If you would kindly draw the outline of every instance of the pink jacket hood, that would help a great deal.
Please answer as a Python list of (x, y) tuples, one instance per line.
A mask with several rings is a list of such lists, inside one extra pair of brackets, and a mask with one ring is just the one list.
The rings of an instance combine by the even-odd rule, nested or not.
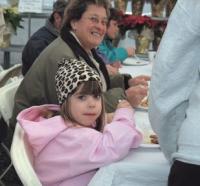
[(43, 110), (46, 109), (53, 111), (59, 111), (61, 106), (57, 105), (43, 105), (41, 106), (34, 106), (30, 108), (26, 109), (19, 113), (20, 114), (16, 117), (21, 126), (27, 134), (28, 141), (30, 142), (32, 147), (36, 146), (37, 148), (33, 150), (35, 157), (47, 144), (47, 143), (56, 137), (56, 135), (60, 133), (62, 131), (68, 128), (61, 116), (57, 116), (50, 118), (47, 119), (42, 116)]

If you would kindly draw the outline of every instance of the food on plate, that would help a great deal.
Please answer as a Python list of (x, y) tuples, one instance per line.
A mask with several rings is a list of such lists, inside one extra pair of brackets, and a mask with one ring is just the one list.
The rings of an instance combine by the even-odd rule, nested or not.
[(145, 132), (143, 139), (143, 143), (148, 144), (158, 144), (158, 139), (157, 135), (153, 133), (147, 132), (146, 134)]
[(156, 134), (152, 134), (149, 136), (151, 140), (152, 145), (153, 144), (159, 144), (157, 135)]

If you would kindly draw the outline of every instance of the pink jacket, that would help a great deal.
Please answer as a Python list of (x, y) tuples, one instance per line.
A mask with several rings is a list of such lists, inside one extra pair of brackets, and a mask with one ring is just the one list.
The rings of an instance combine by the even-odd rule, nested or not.
[(59, 110), (59, 106), (55, 105), (45, 105), (41, 106), (35, 106), (22, 111), (17, 118), (20, 124), (26, 133), (28, 142), (32, 148), (34, 156), (34, 168), (39, 178), (44, 186), (86, 186), (94, 175), (98, 168), (119, 160), (125, 157), (131, 148), (137, 148), (140, 144), (142, 140), (142, 136), (140, 132), (136, 130), (134, 122), (134, 114), (132, 109), (122, 108), (117, 110), (114, 116), (112, 123), (106, 125), (104, 129), (103, 133), (90, 128), (83, 128), (69, 127), (71, 123), (66, 123), (61, 116), (56, 116), (48, 119), (41, 117), (41, 110), (43, 110), (44, 106), (51, 110)]

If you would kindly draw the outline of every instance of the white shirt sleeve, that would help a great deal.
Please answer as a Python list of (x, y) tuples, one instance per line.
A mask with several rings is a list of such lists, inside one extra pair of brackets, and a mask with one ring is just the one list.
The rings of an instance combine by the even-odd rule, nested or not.
[[(194, 115), (194, 108), (200, 111), (200, 94), (199, 75), (200, 47), (200, 2), (193, 0), (190, 1), (186, 0), (179, 0), (176, 5), (169, 19), (167, 27), (159, 47), (153, 69), (150, 90), (150, 101), (149, 116), (152, 127), (158, 135), (161, 147), (166, 157), (170, 160), (173, 158), (184, 159), (184, 161), (190, 161), (190, 154), (186, 155), (188, 150), (186, 146), (194, 146), (193, 139), (199, 140), (198, 145), (200, 145), (200, 140), (195, 131), (200, 128), (200, 114)], [(184, 150), (179, 150), (184, 147)], [(193, 126), (193, 132), (191, 129)]]

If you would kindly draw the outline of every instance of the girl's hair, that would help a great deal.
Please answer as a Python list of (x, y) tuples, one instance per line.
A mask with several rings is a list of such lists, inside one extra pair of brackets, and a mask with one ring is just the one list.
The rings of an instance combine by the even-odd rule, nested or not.
[[(90, 81), (83, 82), (78, 85), (76, 89), (74, 89), (72, 93), (69, 94), (67, 98), (61, 106), (61, 115), (64, 119), (69, 121), (76, 122), (76, 119), (72, 116), (71, 111), (70, 97), (75, 93), (75, 92), (80, 91), (80, 94), (85, 95), (89, 95), (100, 96), (101, 98), (102, 108), (100, 116), (97, 119), (95, 129), (98, 131), (102, 131), (104, 125), (105, 115), (105, 111), (103, 97), (102, 90), (99, 84), (99, 82), (92, 80), (88, 80)], [(83, 86), (80, 86), (81, 85)]]
[(108, 18), (109, 16), (109, 9), (110, 5), (108, 1), (106, 0), (71, 0), (68, 5), (66, 9), (65, 9), (63, 21), (63, 25), (64, 25), (71, 30), (71, 21), (74, 20), (80, 20), (83, 14), (87, 9), (89, 5), (95, 5), (104, 7), (106, 11)]

